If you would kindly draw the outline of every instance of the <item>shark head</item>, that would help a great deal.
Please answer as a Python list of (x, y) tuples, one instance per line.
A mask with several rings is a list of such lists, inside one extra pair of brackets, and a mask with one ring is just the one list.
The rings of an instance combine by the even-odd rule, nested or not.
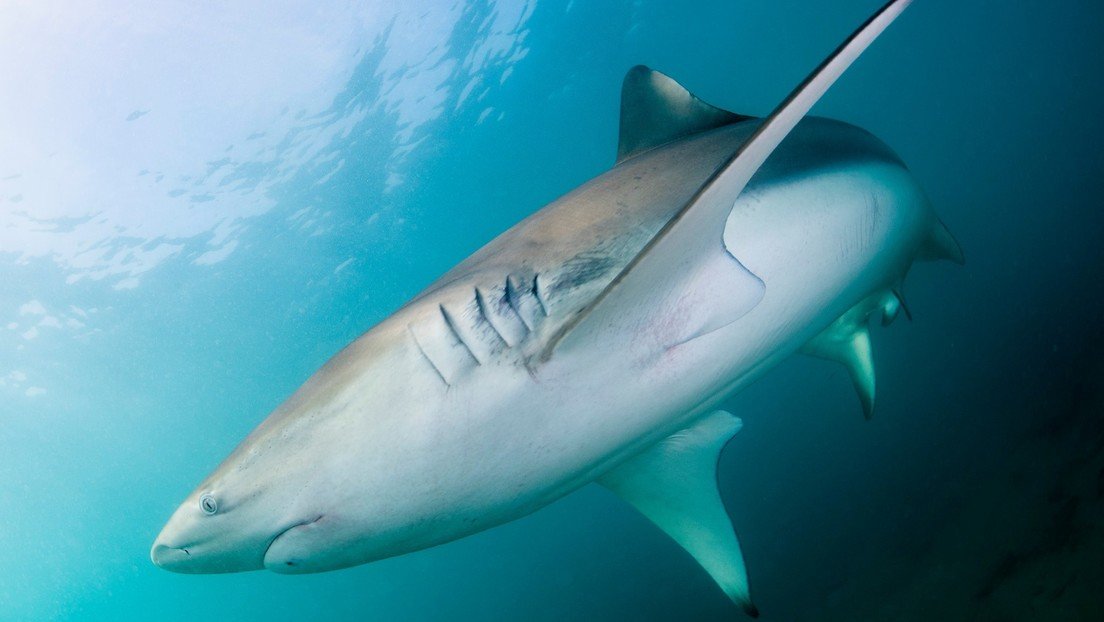
[[(223, 573), (267, 569), (283, 573), (321, 572), (354, 565), (356, 559), (387, 556), (395, 538), (395, 524), (402, 525), (413, 511), (400, 495), (404, 481), (388, 471), (389, 447), (403, 434), (394, 421), (405, 418), (399, 397), (386, 387), (394, 385), (376, 364), (395, 366), (393, 359), (379, 352), (386, 344), (353, 343), (266, 419), (222, 463), (189, 494), (172, 515), (151, 548), (151, 560), (163, 569), (185, 573)], [(370, 422), (369, 434), (349, 434), (349, 419), (342, 415), (351, 410), (365, 415), (358, 419)]]
[(284, 527), (264, 511), (276, 495), (271, 489), (260, 489), (247, 493), (247, 489), (234, 481), (233, 466), (226, 465), (208, 478), (204, 485), (198, 488), (178, 507), (157, 538), (151, 550), (151, 559), (158, 566), (175, 572), (198, 573), (235, 572), (262, 569), (268, 548), (288, 527)]
[[(287, 468), (296, 461), (287, 446), (276, 452), (261, 451), (283, 434), (278, 430), (271, 429), (250, 437), (190, 494), (174, 512), (153, 545), (151, 555), (153, 562), (164, 569), (186, 573), (219, 573), (258, 570), (266, 567), (273, 547), (278, 551), (281, 539), (294, 531), (320, 522), (327, 508), (326, 499), (310, 495), (315, 479), (299, 469)], [(285, 467), (275, 463), (277, 456)]]

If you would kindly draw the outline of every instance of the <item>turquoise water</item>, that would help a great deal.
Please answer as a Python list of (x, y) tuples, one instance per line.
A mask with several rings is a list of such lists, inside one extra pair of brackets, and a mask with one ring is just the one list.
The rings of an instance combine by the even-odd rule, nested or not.
[[(149, 563), (149, 545), (179, 501), (266, 415), (330, 356), (500, 231), (613, 164), (620, 80), (629, 67), (642, 62), (670, 74), (708, 101), (745, 114), (765, 114), (880, 2), (551, 2), (484, 2), (267, 4), (15, 3), (0, 7), (0, 620), (608, 619), (723, 619), (738, 613), (687, 555), (612, 495), (591, 486), (523, 520), (445, 546), (348, 570), (312, 576), (171, 574)], [(744, 544), (754, 594), (765, 619), (1096, 619), (1103, 605), (1091, 595), (1102, 554), (1100, 465), (1101, 290), (1104, 115), (1100, 115), (1104, 10), (1089, 3), (919, 1), (867, 53), (814, 110), (870, 129), (902, 155), (966, 250), (968, 266), (922, 265), (911, 274), (906, 289), (915, 321), (875, 332), (880, 412), (865, 423), (844, 372), (822, 361), (794, 359), (730, 402), (746, 426), (722, 457), (721, 488)]]

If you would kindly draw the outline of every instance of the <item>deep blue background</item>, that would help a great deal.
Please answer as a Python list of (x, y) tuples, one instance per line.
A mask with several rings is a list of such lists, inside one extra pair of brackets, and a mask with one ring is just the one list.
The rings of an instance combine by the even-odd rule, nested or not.
[[(260, 420), (331, 355), (494, 235), (613, 163), (621, 76), (631, 65), (646, 63), (675, 77), (706, 100), (745, 114), (764, 114), (878, 5), (879, 1), (515, 2), (485, 0), (413, 10), (402, 3), (330, 4), (311, 12), (271, 5), (225, 9), (193, 5), (90, 4), (79, 9), (3, 7), (0, 91), (0, 184), (0, 619), (475, 619), (680, 619), (735, 616), (735, 610), (684, 553), (612, 495), (591, 486), (524, 520), (436, 549), (349, 570), (314, 576), (180, 576), (149, 564), (148, 546), (178, 501)], [(924, 264), (912, 273), (905, 289), (915, 319), (875, 333), (880, 411), (865, 423), (844, 372), (823, 361), (793, 360), (731, 402), (746, 425), (722, 458), (721, 484), (745, 548), (754, 594), (765, 619), (970, 619), (1025, 562), (1045, 557), (1049, 540), (1026, 542), (1070, 496), (1054, 493), (1078, 475), (1060, 457), (1077, 453), (1078, 413), (1099, 403), (1104, 162), (1100, 76), (1104, 75), (1104, 8), (1093, 2), (918, 0), (814, 110), (868, 128), (900, 153), (966, 250), (968, 265)], [(1079, 522), (1100, 509), (1085, 500), (1072, 513)]]

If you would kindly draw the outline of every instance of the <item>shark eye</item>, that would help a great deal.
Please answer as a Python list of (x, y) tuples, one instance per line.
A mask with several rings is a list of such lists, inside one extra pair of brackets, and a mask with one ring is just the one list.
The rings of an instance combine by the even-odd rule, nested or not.
[(218, 510), (216, 501), (212, 495), (208, 494), (205, 494), (200, 497), (199, 502), (200, 507), (203, 512), (208, 515), (214, 515)]

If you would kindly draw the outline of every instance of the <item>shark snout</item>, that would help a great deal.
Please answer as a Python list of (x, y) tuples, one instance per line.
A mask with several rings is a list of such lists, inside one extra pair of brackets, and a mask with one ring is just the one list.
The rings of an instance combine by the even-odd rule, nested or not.
[(178, 572), (187, 572), (187, 564), (191, 556), (189, 549), (185, 547), (178, 547), (172, 546), (158, 542), (155, 542), (151, 550), (150, 556), (153, 563), (159, 567), (168, 570)]
[(186, 503), (173, 515), (155, 540), (150, 550), (151, 561), (160, 568), (174, 572), (195, 574), (239, 572), (262, 569), (264, 553), (273, 536), (260, 526), (203, 514), (198, 503)]
[(221, 541), (217, 539), (189, 545), (180, 545), (162, 536), (155, 541), (150, 552), (150, 557), (153, 563), (163, 569), (179, 573), (194, 574), (223, 573), (259, 570), (263, 568), (263, 558), (267, 542), (237, 541)]

